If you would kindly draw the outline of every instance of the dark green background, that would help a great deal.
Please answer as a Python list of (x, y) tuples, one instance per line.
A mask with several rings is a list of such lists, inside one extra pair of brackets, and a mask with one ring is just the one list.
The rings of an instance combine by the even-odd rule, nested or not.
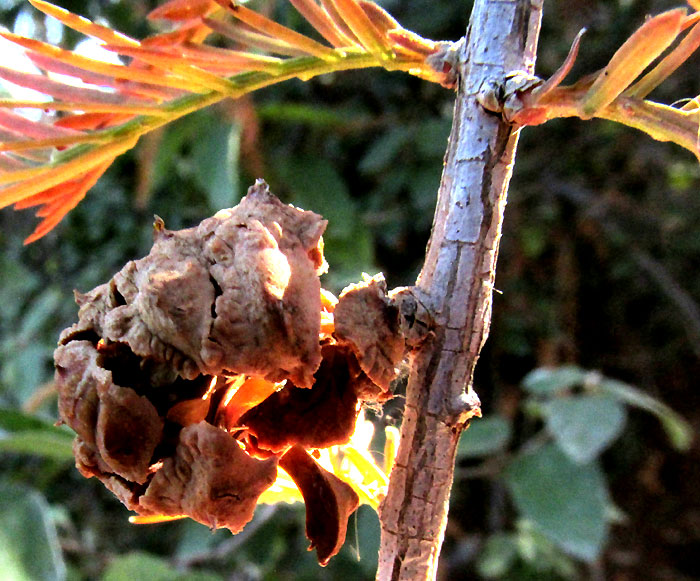
[[(323, 283), (336, 292), (364, 272), (384, 272), (391, 287), (412, 284), (420, 268), (428, 237), (451, 117), (453, 93), (401, 73), (367, 70), (287, 83), (182, 119), (119, 159), (87, 197), (51, 234), (26, 248), (21, 245), (37, 223), (31, 212), (0, 211), (0, 444), (5, 451), (0, 457), (0, 577), (11, 579), (237, 579), (373, 579), (378, 541), (377, 518), (365, 506), (351, 522), (345, 549), (323, 570), (306, 550), (302, 507), (260, 508), (254, 522), (237, 538), (187, 521), (143, 528), (127, 524), (127, 512), (97, 481), (80, 478), (68, 455), (69, 435), (11, 412), (20, 409), (55, 420), (55, 396), (45, 389), (52, 376), (52, 353), (59, 331), (77, 318), (72, 289), (85, 291), (105, 281), (127, 261), (149, 252), (153, 214), (159, 214), (171, 230), (188, 226), (237, 201), (256, 177), (264, 177), (278, 197), (329, 218), (325, 252), (331, 268)], [(699, 422), (700, 292), (700, 166), (691, 153), (603, 121), (558, 120), (523, 132), (509, 197), (499, 262), (491, 335), (478, 366), (476, 384), (488, 422), (473, 436), (483, 453), (462, 445), (440, 574), (442, 579), (478, 578), (478, 574), (505, 579), (695, 579), (700, 577), (700, 469), (697, 443), (687, 452), (675, 451), (657, 418), (637, 408), (624, 406), (622, 425), (610, 413), (595, 414), (581, 426), (592, 434), (611, 433), (591, 463), (577, 464), (563, 453), (555, 413), (567, 413), (520, 387), (525, 374), (541, 366), (572, 364), (624, 381), (671, 406), (697, 428)], [(645, 16), (677, 5), (670, 1), (546, 1), (537, 70), (544, 78), (558, 67), (580, 27), (588, 28), (572, 78), (600, 69)], [(404, 26), (432, 39), (456, 40), (464, 34), (471, 3), (451, 0), (389, 0), (382, 2)], [(143, 18), (154, 2), (123, 0), (116, 2), (57, 2), (140, 38), (152, 30)], [(700, 93), (697, 57), (652, 95), (667, 103)], [(40, 37), (43, 23), (28, 3), (4, 0), (1, 20), (11, 29), (19, 13), (34, 14)], [(286, 2), (277, 1), (277, 17), (295, 27), (300, 19)], [(400, 405), (394, 404), (376, 418), (380, 424), (400, 421)], [(63, 45), (73, 45), (79, 38), (67, 34)]]

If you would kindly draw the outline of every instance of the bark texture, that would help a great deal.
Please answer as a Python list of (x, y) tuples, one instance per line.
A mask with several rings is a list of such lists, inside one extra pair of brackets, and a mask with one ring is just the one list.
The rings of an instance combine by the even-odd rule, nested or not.
[(431, 238), (425, 263), (413, 293), (430, 315), (430, 334), (413, 352), (400, 445), (387, 496), (380, 510), (382, 538), (377, 579), (383, 581), (434, 579), (445, 528), (458, 438), (478, 408), (478, 398), (471, 388), (475, 364), (489, 331), (493, 284), (507, 190), (518, 136), (500, 116), (486, 111), (478, 102), (479, 91), (490, 81), (502, 84), (507, 73), (517, 70), (533, 73), (543, 0), (476, 0), (464, 43), (453, 66), (458, 76), (458, 92)]

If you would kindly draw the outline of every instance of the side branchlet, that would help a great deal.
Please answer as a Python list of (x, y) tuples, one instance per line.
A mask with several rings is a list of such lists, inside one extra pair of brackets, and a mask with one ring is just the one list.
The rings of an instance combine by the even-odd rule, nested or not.
[[(480, 103), (488, 110), (502, 114), (504, 119), (518, 126), (538, 125), (551, 119), (563, 117), (578, 117), (585, 120), (595, 117), (611, 120), (642, 130), (657, 140), (675, 142), (700, 157), (700, 110), (697, 97), (681, 100), (682, 106), (667, 105), (648, 100), (647, 95), (681, 66), (700, 46), (700, 13), (695, 11), (688, 15), (684, 7), (665, 12), (649, 19), (621, 46), (604, 69), (583, 78), (571, 85), (561, 85), (575, 63), (585, 28), (577, 35), (563, 64), (548, 80), (528, 78), (517, 72), (509, 75), (505, 80), (485, 85), (479, 96)], [(694, 10), (698, 9), (697, 2), (688, 2)]]

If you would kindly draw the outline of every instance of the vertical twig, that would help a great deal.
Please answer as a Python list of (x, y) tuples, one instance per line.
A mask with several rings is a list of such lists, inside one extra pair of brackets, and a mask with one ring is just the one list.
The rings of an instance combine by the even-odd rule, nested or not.
[(487, 80), (502, 83), (507, 73), (514, 70), (533, 71), (543, 0), (476, 0), (458, 65), (459, 83), (453, 122), (427, 256), (415, 292), (434, 318), (434, 333), (413, 355), (398, 457), (392, 473), (387, 497), (381, 509), (382, 539), (377, 577), (378, 581), (417, 581), (434, 579), (445, 528), (457, 442), (477, 400), (470, 391), (474, 368), (489, 328), (495, 267), (507, 190), (518, 136), (499, 116), (485, 111), (477, 101), (477, 93)]

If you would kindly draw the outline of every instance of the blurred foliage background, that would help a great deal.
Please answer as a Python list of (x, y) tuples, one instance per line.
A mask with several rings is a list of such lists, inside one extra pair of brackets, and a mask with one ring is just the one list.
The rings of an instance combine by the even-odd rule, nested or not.
[[(603, 121), (558, 120), (523, 132), (509, 198), (499, 263), (491, 335), (477, 368), (476, 387), (484, 405), (485, 418), (475, 422), (461, 442), (440, 579), (685, 580), (700, 579), (700, 445), (691, 440), (700, 423), (700, 229), (700, 165), (688, 152)], [(391, 287), (414, 283), (429, 235), (453, 104), (451, 92), (399, 73), (369, 70), (283, 84), (183, 119), (141, 142), (133, 153), (120, 158), (82, 203), (51, 234), (26, 248), (21, 243), (37, 222), (30, 212), (0, 211), (0, 576), (4, 579), (203, 580), (372, 579), (380, 533), (376, 516), (364, 506), (350, 523), (345, 549), (323, 570), (305, 547), (303, 506), (260, 507), (252, 524), (236, 537), (186, 521), (145, 527), (129, 525), (126, 510), (96, 481), (82, 479), (72, 465), (70, 432), (54, 427), (56, 398), (52, 386), (52, 353), (59, 332), (77, 318), (72, 289), (86, 291), (105, 281), (127, 261), (148, 253), (154, 212), (172, 229), (191, 226), (223, 207), (233, 206), (256, 177), (264, 177), (283, 200), (323, 214), (330, 221), (325, 240), (330, 271), (324, 285), (337, 292), (364, 272), (384, 272)], [(678, 4), (667, 0), (547, 0), (537, 68), (545, 78), (559, 66), (579, 28), (589, 27), (573, 76), (598, 70), (645, 17)], [(404, 26), (432, 39), (456, 40), (463, 35), (472, 3), (447, 0), (386, 0), (381, 2)], [(144, 17), (156, 0), (62, 1), (55, 3), (140, 38), (152, 31)], [(24, 1), (1, 0), (0, 22), (8, 29), (73, 46), (81, 39), (46, 21)], [(667, 103), (700, 93), (697, 57), (651, 95)], [(300, 22), (291, 5), (279, 0), (266, 2), (263, 8), (290, 25)], [(400, 422), (400, 400), (376, 415), (377, 425)]]

